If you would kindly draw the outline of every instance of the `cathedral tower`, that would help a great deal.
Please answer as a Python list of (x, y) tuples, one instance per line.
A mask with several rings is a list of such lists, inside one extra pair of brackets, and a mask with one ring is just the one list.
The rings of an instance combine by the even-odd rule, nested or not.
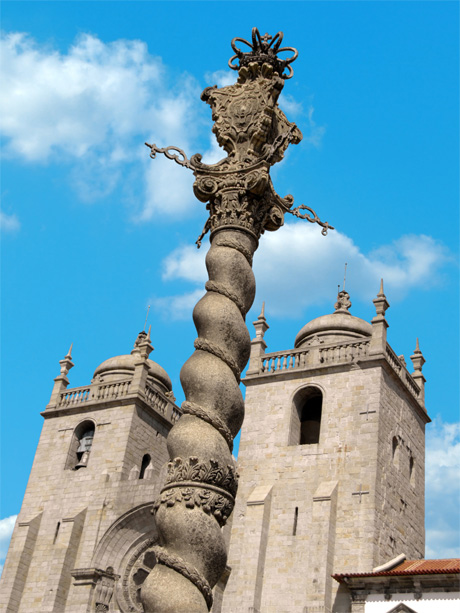
[(77, 613), (91, 611), (141, 611), (137, 591), (156, 560), (147, 551), (158, 539), (151, 511), (152, 502), (158, 494), (159, 474), (167, 459), (166, 437), (173, 424), (182, 415), (174, 402), (170, 379), (163, 368), (148, 358), (153, 349), (149, 335), (142, 331), (138, 336), (131, 354), (114, 357), (103, 362), (95, 371), (93, 380), (87, 386), (69, 389), (67, 374), (73, 365), (70, 351), (61, 362), (61, 374), (56, 378), (50, 401), (43, 414), (44, 423), (22, 507), (17, 520), (3, 574), (0, 607), (4, 612)]
[(263, 311), (254, 324), (256, 331), (246, 378), (246, 411), (238, 458), (238, 469), (241, 476), (231, 533), (229, 561), (231, 572), (223, 597), (222, 612), (305, 613), (350, 611), (348, 597), (331, 577), (332, 573), (365, 572), (403, 552), (410, 558), (422, 558), (424, 553), (424, 450), (425, 424), (430, 421), (424, 405), (423, 357), (418, 346), (412, 358), (415, 371), (410, 375), (403, 356), (397, 356), (387, 342), (385, 312), (388, 306), (382, 285), (375, 301), (376, 315), (370, 323), (351, 315), (349, 295), (344, 291), (339, 293), (334, 313), (312, 320), (301, 329), (291, 350), (267, 353), (264, 335), (268, 327)]

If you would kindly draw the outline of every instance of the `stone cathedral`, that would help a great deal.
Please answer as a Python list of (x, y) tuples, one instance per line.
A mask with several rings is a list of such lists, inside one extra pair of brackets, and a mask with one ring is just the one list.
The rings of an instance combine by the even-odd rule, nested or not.
[[(246, 387), (246, 413), (238, 458), (240, 486), (232, 519), (224, 529), (230, 545), (228, 567), (214, 590), (213, 613), (304, 613), (364, 611), (363, 599), (355, 598), (341, 577), (375, 573), (376, 568), (403, 553), (413, 561), (424, 557), (424, 427), (429, 420), (424, 405), (423, 355), (417, 346), (411, 358), (414, 369), (410, 375), (404, 357), (396, 354), (387, 342), (386, 299), (382, 286), (374, 302), (377, 313), (370, 323), (351, 315), (349, 294), (340, 291), (333, 313), (311, 320), (298, 333), (290, 349), (267, 354), (264, 336), (269, 327), (263, 311), (255, 322), (249, 366), (243, 381)], [(153, 349), (149, 333), (139, 333), (130, 354), (109, 358), (96, 368), (92, 381), (85, 387), (69, 388), (67, 376), (73, 365), (70, 351), (60, 363), (61, 371), (55, 380), (49, 404), (43, 412), (44, 423), (23, 505), (15, 528), (2, 579), (1, 610), (7, 612), (143, 612), (139, 590), (156, 561), (153, 547), (158, 541), (151, 503), (158, 495), (167, 456), (165, 439), (171, 426), (181, 417), (166, 371), (148, 357)]]
[[(430, 421), (424, 405), (424, 359), (417, 341), (410, 374), (404, 356), (396, 354), (387, 341), (387, 301), (382, 283), (374, 302), (376, 314), (370, 323), (350, 314), (351, 300), (346, 290), (339, 291), (333, 312), (310, 321), (286, 344), (290, 349), (267, 353), (265, 334), (269, 327), (262, 308), (252, 342), (245, 321), (256, 294), (252, 260), (264, 232), (279, 230), (287, 214), (321, 225), (323, 235), (332, 227), (304, 204), (293, 209), (293, 195), (279, 196), (270, 177), (270, 167), (281, 161), (288, 146), (300, 143), (303, 134), (284, 114), (277, 101), (299, 52), (282, 46), (283, 34), (263, 35), (254, 27), (251, 41), (234, 37), (229, 67), (239, 73), (235, 85), (205, 88), (201, 99), (212, 108), (213, 132), (227, 157), (208, 166), (197, 153), (188, 158), (179, 147), (147, 144), (152, 160), (160, 153), (194, 173), (194, 194), (210, 213), (197, 245), (209, 230), (210, 246), (206, 259), (209, 279), (192, 315), (197, 332), (193, 352), (180, 371), (185, 400), (178, 408), (167, 372), (149, 357), (153, 349), (149, 332), (139, 332), (130, 353), (108, 358), (95, 369), (91, 382), (82, 387), (70, 388), (68, 374), (73, 365), (71, 351), (62, 359), (49, 402), (42, 414), (44, 423), (23, 504), (17, 520), (0, 584), (0, 606), (3, 613), (423, 613), (452, 611), (460, 560), (424, 560), (424, 519), (425, 425)], [(232, 456), (233, 440), (243, 423), (238, 460)], [(239, 381), (247, 387), (244, 404)]]

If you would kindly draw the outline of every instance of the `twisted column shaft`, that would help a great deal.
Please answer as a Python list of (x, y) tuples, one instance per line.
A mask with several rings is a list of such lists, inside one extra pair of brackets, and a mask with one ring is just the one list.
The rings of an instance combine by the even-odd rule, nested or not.
[(156, 523), (165, 548), (157, 551), (157, 563), (142, 588), (142, 599), (145, 610), (151, 613), (205, 613), (212, 605), (211, 590), (225, 569), (227, 554), (221, 528), (232, 511), (237, 486), (235, 469), (231, 451), (233, 438), (240, 429), (244, 415), (244, 403), (239, 386), (240, 374), (249, 359), (250, 337), (245, 322), (245, 315), (252, 305), (255, 294), (255, 281), (252, 269), (252, 256), (257, 247), (257, 240), (249, 232), (224, 228), (214, 234), (206, 259), (209, 280), (206, 285), (207, 292), (195, 307), (193, 316), (198, 335), (195, 345), (196, 350), (181, 369), (181, 381), (185, 394), (184, 415), (171, 430), (167, 442), (171, 459), (167, 482), (156, 505)]
[[(285, 81), (293, 75), (291, 64), (297, 57), (297, 50), (281, 46), (283, 34), (261, 36), (255, 27), (252, 32), (252, 42), (237, 38), (232, 41), (233, 56), (228, 65), (239, 72), (237, 83), (222, 88), (210, 87), (203, 90), (202, 99), (212, 107), (213, 131), (228, 157), (212, 165), (204, 164), (199, 153), (188, 159), (183, 151), (173, 146), (163, 148), (147, 144), (154, 159), (158, 152), (194, 171), (194, 194), (211, 212), (203, 231), (211, 230), (211, 245), (206, 261), (209, 276), (205, 295), (195, 306), (193, 317), (198, 333), (194, 352), (181, 369), (181, 382), (187, 399), (182, 406), (184, 415), (170, 431), (167, 442), (170, 458), (167, 480), (154, 506), (158, 531), (163, 545), (156, 550), (157, 563), (143, 585), (141, 599), (147, 613), (205, 613), (212, 605), (212, 589), (224, 571), (227, 555), (221, 528), (233, 510), (237, 486), (237, 477), (231, 452), (233, 441), (243, 422), (244, 404), (239, 387), (240, 375), (250, 356), (250, 336), (245, 324), (245, 317), (253, 302), (255, 294), (255, 281), (252, 269), (252, 258), (263, 231), (274, 231), (283, 225), (286, 211), (323, 225), (312, 210), (303, 205), (291, 211), (293, 196), (280, 197), (275, 191), (269, 175), (270, 167), (281, 160), (289, 144), (301, 142), (302, 134), (295, 124), (290, 122), (276, 103)], [(278, 57), (278, 52), (293, 52), (290, 57)], [(236, 42), (245, 44), (249, 51), (241, 51)], [(307, 208), (313, 216), (304, 215), (298, 211)]]

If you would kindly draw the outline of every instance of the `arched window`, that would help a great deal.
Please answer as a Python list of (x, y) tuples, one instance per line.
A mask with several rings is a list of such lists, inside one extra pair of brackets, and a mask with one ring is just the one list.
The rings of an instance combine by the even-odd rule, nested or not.
[(302, 388), (294, 397), (293, 415), (290, 436), (290, 445), (297, 445), (318, 444), (320, 437), (323, 397), (321, 390), (319, 388), (311, 386), (311, 387)]
[(415, 487), (415, 463), (412, 454), (410, 455), (409, 466), (409, 474), (410, 482), (411, 486)]
[(88, 420), (78, 425), (73, 434), (65, 469), (78, 470), (87, 466), (93, 442), (95, 431), (95, 425), (93, 421)]
[(392, 455), (393, 463), (396, 468), (400, 467), (401, 442), (401, 440), (398, 436), (394, 436), (392, 442)]
[(150, 464), (151, 460), (151, 456), (149, 454), (145, 454), (142, 459), (142, 461), (139, 475), (139, 479), (144, 479), (145, 473)]

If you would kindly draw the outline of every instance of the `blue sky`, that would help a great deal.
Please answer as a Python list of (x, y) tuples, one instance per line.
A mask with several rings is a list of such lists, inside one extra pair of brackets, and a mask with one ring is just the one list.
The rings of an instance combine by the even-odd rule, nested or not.
[(2, 92), (0, 128), (2, 136), (2, 495), (0, 515), (0, 560), (15, 516), (19, 511), (42, 425), (41, 413), (48, 401), (59, 364), (72, 341), (75, 367), (70, 374), (70, 387), (88, 384), (97, 365), (110, 356), (129, 352), (150, 305), (154, 358), (170, 373), (178, 401), (183, 399), (177, 373), (193, 349), (192, 307), (203, 292), (205, 243), (199, 252), (193, 246), (207, 216), (203, 205), (193, 198), (191, 173), (165, 160), (150, 161), (144, 141), (181, 146), (189, 155), (199, 151), (212, 161), (220, 158), (212, 139), (210, 110), (199, 98), (204, 86), (228, 83), (235, 76), (227, 68), (232, 37), (249, 37), (253, 26), (273, 34), (282, 29), (285, 44), (299, 49), (293, 78), (286, 83), (281, 106), (305, 136), (271, 172), (277, 191), (311, 207), (337, 229), (325, 238), (310, 224), (289, 219), (282, 230), (264, 236), (254, 262), (258, 291), (248, 323), (254, 320), (264, 299), (270, 328), (266, 336), (269, 350), (292, 348), (296, 333), (308, 320), (332, 310), (345, 260), (348, 264), (347, 288), (353, 301), (352, 313), (370, 321), (375, 312), (372, 303), (382, 275), (388, 300), (389, 341), (397, 353), (411, 356), (417, 336), (426, 359), (426, 403), (433, 422), (427, 429), (427, 557), (459, 556), (458, 471), (460, 457), (458, 307), (458, 3), (450, 2), (12, 2), (2, 2)]

